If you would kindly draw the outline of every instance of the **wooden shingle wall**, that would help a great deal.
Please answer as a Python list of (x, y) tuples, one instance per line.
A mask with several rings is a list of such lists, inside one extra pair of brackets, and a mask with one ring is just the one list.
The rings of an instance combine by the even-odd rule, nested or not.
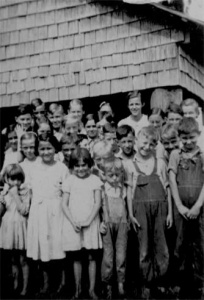
[[(0, 7), (0, 97), (0, 106), (13, 106), (22, 103), (28, 103), (35, 97), (41, 97), (45, 102), (106, 95), (134, 90), (181, 84), (185, 87), (186, 83), (180, 77), (179, 67), (183, 68), (182, 73), (187, 71), (181, 62), (181, 54), (179, 57), (177, 42), (184, 41), (184, 35), (182, 31), (174, 28), (172, 24), (165, 24), (161, 22), (149, 20), (145, 14), (128, 17), (126, 13), (113, 7), (101, 6), (100, 3), (90, 4), (85, 0), (0, 0)], [(195, 94), (200, 95), (204, 88), (197, 82), (199, 88), (195, 90)], [(197, 69), (195, 65), (195, 72), (197, 75)]]

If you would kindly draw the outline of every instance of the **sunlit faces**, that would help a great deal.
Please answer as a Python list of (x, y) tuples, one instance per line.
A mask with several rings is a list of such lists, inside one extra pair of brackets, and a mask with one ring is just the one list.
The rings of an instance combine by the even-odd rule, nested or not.
[(124, 173), (120, 171), (122, 170), (108, 170), (110, 171), (106, 171), (105, 174), (106, 179), (109, 184), (113, 186), (118, 186), (118, 184), (122, 182), (123, 174)]
[(151, 116), (150, 114), (149, 121), (150, 125), (151, 125), (158, 129), (159, 128), (161, 128), (163, 121), (162, 117), (160, 115), (152, 114)]
[(81, 121), (83, 114), (83, 110), (81, 105), (77, 104), (72, 104), (70, 108), (69, 113), (73, 118), (79, 121)]
[(17, 125), (18, 123), (22, 128), (25, 131), (31, 127), (32, 123), (32, 118), (30, 114), (23, 114), (25, 115), (21, 115), (17, 117), (16, 118)]
[(192, 105), (188, 105), (190, 106), (182, 106), (182, 109), (184, 117), (193, 117), (195, 120), (198, 116), (198, 114), (195, 107)]
[(188, 134), (183, 134), (185, 133), (180, 134), (180, 138), (182, 142), (183, 146), (183, 149), (187, 152), (191, 152), (196, 148), (198, 139), (199, 137), (199, 133), (196, 131), (194, 131)]
[(15, 151), (17, 150), (18, 143), (18, 139), (17, 135), (15, 131), (13, 131), (8, 134), (8, 138), (9, 144), (12, 150)]
[(98, 134), (98, 129), (97, 129), (95, 121), (92, 119), (93, 120), (89, 120), (86, 124), (85, 126), (86, 132), (88, 137), (92, 139), (96, 138)]
[(130, 112), (132, 115), (133, 116), (137, 117), (141, 115), (142, 105), (141, 98), (139, 97), (134, 97), (136, 98), (131, 98), (129, 101), (128, 107), (130, 111)]
[(148, 157), (152, 154), (152, 152), (155, 148), (157, 144), (157, 142), (156, 144), (151, 136), (148, 136), (144, 134), (144, 133), (140, 133), (138, 136), (137, 141), (137, 148), (140, 155), (147, 158)]
[(131, 133), (130, 133), (125, 137), (124, 137), (120, 140), (119, 141), (119, 145), (125, 155), (130, 156), (133, 154), (134, 150), (135, 138), (133, 134)]
[(63, 115), (61, 111), (57, 111), (55, 112), (52, 114), (50, 114), (49, 112), (48, 117), (53, 127), (53, 129), (57, 130), (61, 128), (62, 127), (63, 119)]
[(170, 154), (172, 150), (180, 148), (179, 147), (179, 138), (177, 136), (173, 136), (169, 138), (163, 138), (162, 136), (162, 143), (165, 149), (168, 153), (169, 154)]
[(26, 158), (31, 161), (35, 159), (36, 155), (35, 157), (35, 139), (33, 138), (29, 139), (25, 139), (23, 140), (21, 145), (22, 151)]
[(72, 144), (63, 144), (61, 150), (64, 156), (64, 159), (67, 161), (69, 161), (71, 154), (76, 148), (76, 146), (73, 142)]
[(52, 164), (54, 161), (55, 149), (52, 144), (47, 141), (41, 141), (40, 140), (38, 149), (39, 155), (42, 159), (43, 162), (47, 164)]
[(88, 177), (90, 173), (90, 169), (87, 163), (85, 163), (81, 158), (76, 165), (74, 167), (74, 172), (77, 177), (82, 178)]
[(172, 112), (169, 112), (168, 115), (167, 122), (170, 124), (176, 124), (178, 125), (182, 118), (182, 116), (180, 114)]

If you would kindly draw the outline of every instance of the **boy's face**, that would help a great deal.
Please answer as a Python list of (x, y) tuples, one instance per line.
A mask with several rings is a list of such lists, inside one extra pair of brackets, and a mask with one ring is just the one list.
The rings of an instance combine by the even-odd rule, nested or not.
[(179, 147), (179, 140), (178, 136), (171, 136), (173, 137), (166, 138), (162, 138), (162, 143), (164, 147), (168, 154), (170, 154), (172, 150), (180, 148)]
[(130, 133), (125, 137), (124, 137), (119, 141), (119, 145), (123, 153), (127, 156), (131, 156), (133, 154), (134, 150), (135, 137), (134, 137), (132, 133)]
[(38, 133), (38, 135), (44, 135), (51, 134), (51, 129), (49, 125), (50, 124), (45, 123), (41, 123), (37, 131)]
[(182, 106), (182, 109), (184, 117), (191, 117), (195, 119), (199, 116), (198, 115), (194, 106), (192, 105), (188, 105), (190, 106)]
[(79, 128), (78, 123), (69, 123), (71, 124), (66, 124), (65, 129), (65, 133), (68, 135), (75, 137), (77, 135), (78, 131)]
[(140, 133), (138, 136), (137, 143), (137, 147), (138, 151), (142, 157), (148, 158), (152, 153), (154, 150), (156, 146), (156, 144), (153, 140), (152, 137), (144, 135), (145, 134)]
[(72, 144), (64, 144), (62, 145), (62, 149), (61, 149), (64, 156), (64, 159), (67, 161), (69, 161), (71, 154), (76, 148), (76, 146), (73, 142)]
[(118, 148), (116, 134), (116, 132), (112, 132), (114, 133), (105, 133), (104, 136), (104, 140), (105, 140), (111, 145), (112, 149), (112, 150), (114, 153), (117, 152)]
[(102, 170), (104, 165), (104, 161), (112, 156), (111, 155), (110, 153), (97, 154), (95, 153), (93, 158), (94, 160), (95, 165), (100, 169)]
[(75, 105), (71, 105), (69, 112), (69, 114), (73, 116), (73, 118), (78, 120), (81, 121), (83, 115), (83, 111), (81, 106), (77, 104), (73, 104)]
[(24, 131), (25, 131), (31, 127), (32, 123), (32, 118), (30, 114), (23, 114), (25, 115), (21, 115), (17, 117), (16, 118), (16, 122), (21, 126)]
[(137, 116), (141, 114), (142, 106), (141, 99), (140, 97), (136, 97), (129, 100), (129, 102), (128, 107), (130, 111), (131, 114), (136, 117)]
[(180, 120), (181, 122), (182, 116), (180, 114), (171, 112), (167, 114), (169, 115), (168, 116), (167, 120), (169, 121), (166, 121), (170, 124), (175, 124), (173, 125), (178, 124), (179, 124)]
[(162, 120), (161, 116), (157, 115), (151, 115), (149, 118), (149, 123), (156, 128), (160, 128), (162, 125), (163, 120)]
[(192, 132), (188, 134), (183, 134), (185, 133), (180, 134), (180, 138), (182, 142), (184, 150), (187, 152), (193, 152), (197, 145), (197, 141), (199, 137), (199, 133), (195, 131), (193, 132)]
[(85, 128), (88, 136), (89, 138), (93, 139), (97, 136), (98, 132), (95, 121), (93, 120), (89, 120), (86, 124)]
[(48, 117), (50, 121), (51, 122), (54, 129), (58, 129), (62, 127), (63, 118), (63, 114), (61, 112), (57, 112), (56, 110), (56, 112), (52, 114), (48, 114)]
[(110, 185), (114, 187), (118, 186), (118, 184), (122, 182), (123, 177), (123, 173), (120, 171), (112, 170), (114, 171), (109, 171), (105, 172), (105, 176), (107, 181)]
[(33, 113), (34, 113), (36, 119), (39, 120), (44, 116), (45, 116), (46, 113), (44, 105), (39, 105), (41, 106), (37, 106)]

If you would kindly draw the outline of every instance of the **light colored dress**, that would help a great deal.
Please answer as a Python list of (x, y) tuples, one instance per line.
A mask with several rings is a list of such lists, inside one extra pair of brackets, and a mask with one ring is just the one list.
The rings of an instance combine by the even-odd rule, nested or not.
[(142, 115), (141, 119), (138, 121), (137, 122), (133, 120), (131, 115), (126, 118), (121, 120), (120, 122), (119, 120), (118, 127), (119, 127), (123, 125), (128, 125), (132, 127), (135, 131), (135, 136), (137, 137), (138, 132), (144, 127), (149, 126), (149, 124), (148, 119), (146, 115)]
[[(95, 200), (94, 199), (94, 190), (100, 190), (103, 184), (97, 176), (91, 174), (88, 178), (84, 179), (78, 178), (77, 176), (73, 175), (70, 176), (63, 187), (63, 191), (70, 194), (69, 203), (69, 208), (71, 213), (73, 217), (76, 222), (82, 222), (87, 220), (91, 213), (93, 209)], [(83, 249), (81, 248), (91, 249), (95, 249), (102, 248), (102, 242), (99, 230), (100, 221), (99, 218), (99, 213), (92, 222), (89, 227), (82, 229), (78, 234), (74, 229), (68, 218), (64, 215), (63, 224), (63, 249), (66, 251), (75, 251)]]
[[(23, 216), (17, 209), (16, 201), (9, 191), (8, 191), (4, 198), (6, 209), (6, 211), (2, 219), (0, 230), (0, 248), (8, 250), (16, 249), (19, 250), (25, 250), (27, 246), (27, 216)], [(29, 208), (30, 202), (30, 194), (28, 190), (29, 189), (24, 189), (21, 193), (20, 197), (22, 202), (23, 203), (24, 203), (27, 208)]]
[(63, 163), (58, 161), (51, 165), (47, 165), (42, 162), (34, 164), (32, 169), (29, 174), (28, 182), (31, 188), (33, 196), (30, 211), (28, 223), (28, 237), (27, 256), (35, 260), (48, 261), (55, 259), (61, 259), (65, 257), (65, 253), (62, 249), (62, 223), (63, 213), (61, 205), (62, 199), (62, 185), (69, 174), (68, 169)]

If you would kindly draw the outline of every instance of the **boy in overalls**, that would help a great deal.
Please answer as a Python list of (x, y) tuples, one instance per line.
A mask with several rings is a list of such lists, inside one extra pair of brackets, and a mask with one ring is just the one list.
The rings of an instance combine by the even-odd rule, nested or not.
[(122, 161), (118, 158), (115, 158), (108, 160), (104, 163), (105, 177), (106, 179), (104, 185), (103, 209), (104, 219), (106, 226), (106, 232), (103, 236), (103, 245), (102, 276), (102, 280), (106, 287), (106, 298), (111, 300), (112, 296), (112, 285), (114, 269), (114, 265), (116, 264), (117, 277), (118, 289), (119, 296), (124, 296), (125, 270), (126, 272), (126, 257), (128, 229), (127, 220), (127, 213), (125, 200), (126, 194), (126, 189), (124, 185), (124, 171)]
[(190, 290), (194, 286), (197, 292), (200, 290), (201, 297), (204, 297), (204, 212), (203, 208), (204, 200), (204, 171), (203, 156), (201, 150), (197, 145), (200, 132), (197, 121), (191, 117), (184, 117), (178, 128), (178, 133), (182, 143), (182, 149), (172, 151), (170, 158), (169, 165), (170, 186), (174, 201), (174, 216), (176, 232), (176, 242), (174, 250), (175, 268), (175, 285), (174, 289), (179, 293), (182, 287), (186, 290), (190, 282)]

